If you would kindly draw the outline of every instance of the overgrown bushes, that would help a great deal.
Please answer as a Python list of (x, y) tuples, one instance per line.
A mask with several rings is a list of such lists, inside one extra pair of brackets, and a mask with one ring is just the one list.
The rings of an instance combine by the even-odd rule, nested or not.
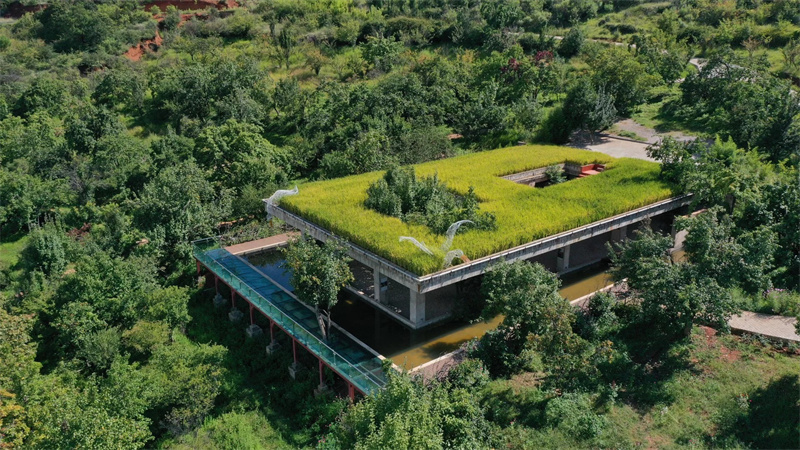
[(414, 167), (404, 168), (396, 167), (387, 171), (383, 178), (369, 186), (365, 206), (381, 213), (400, 218), (407, 222), (426, 225), (438, 234), (444, 234), (452, 223), (462, 220), (469, 220), (473, 222), (472, 226), (481, 230), (493, 230), (496, 226), (494, 214), (479, 212), (478, 199), (472, 186), (464, 196), (460, 196), (448, 190), (446, 184), (440, 181), (437, 174), (417, 180)]

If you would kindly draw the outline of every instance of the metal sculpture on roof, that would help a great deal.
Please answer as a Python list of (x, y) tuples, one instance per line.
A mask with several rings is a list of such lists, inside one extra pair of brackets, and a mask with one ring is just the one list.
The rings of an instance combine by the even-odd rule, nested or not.
[[(446, 233), (446, 239), (441, 247), (441, 251), (444, 252), (444, 256), (442, 266), (443, 269), (451, 266), (453, 259), (462, 257), (464, 254), (462, 250), (458, 249), (454, 250), (450, 250), (455, 235), (461, 226), (467, 223), (473, 224), (474, 222), (467, 220), (460, 220), (450, 225)], [(421, 242), (412, 237), (406, 236), (401, 236), (398, 241), (403, 242), (407, 241), (412, 243), (422, 251), (429, 255), (434, 256), (434, 252), (423, 242)]]
[(275, 205), (278, 201), (284, 197), (298, 194), (299, 190), (296, 184), (293, 190), (278, 190), (269, 197), (265, 202), (269, 205)]

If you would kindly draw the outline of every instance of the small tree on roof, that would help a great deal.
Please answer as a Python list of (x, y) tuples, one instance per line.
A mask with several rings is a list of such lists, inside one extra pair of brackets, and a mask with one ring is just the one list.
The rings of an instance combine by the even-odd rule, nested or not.
[(324, 341), (328, 339), (331, 323), (331, 309), (337, 303), (339, 291), (354, 279), (348, 264), (351, 260), (347, 255), (345, 248), (335, 240), (330, 240), (320, 247), (312, 237), (303, 234), (300, 238), (293, 240), (284, 251), (287, 266), (292, 270), (291, 282), (299, 299), (309, 305), (314, 307)]

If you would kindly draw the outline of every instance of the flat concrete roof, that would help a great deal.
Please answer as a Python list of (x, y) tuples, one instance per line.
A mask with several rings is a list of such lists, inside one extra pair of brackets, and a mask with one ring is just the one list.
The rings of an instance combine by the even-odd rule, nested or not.
[(382, 273), (415, 292), (424, 293), (462, 281), (484, 273), (493, 265), (503, 260), (510, 262), (528, 259), (592, 237), (600, 235), (682, 207), (690, 203), (692, 196), (688, 194), (661, 201), (598, 221), (483, 257), (430, 274), (419, 276), (380, 256), (346, 240), (307, 220), (276, 205), (266, 204), (267, 213), (284, 221), (289, 225), (321, 241), (336, 239), (348, 246), (349, 254), (353, 259)]
[[(500, 252), (670, 198), (676, 195), (675, 187), (661, 178), (659, 164), (628, 158), (616, 159), (594, 152), (565, 147), (532, 145), (506, 148), (476, 153), (415, 165), (417, 180), (435, 175), (454, 194), (464, 196), (472, 187), (479, 203), (479, 212), (494, 215), (497, 226), (492, 229), (478, 228), (468, 225), (460, 228), (449, 249), (461, 249), (467, 257), (474, 260)], [(365, 203), (369, 186), (382, 178), (386, 172), (380, 171), (328, 180), (315, 181), (299, 185), (298, 194), (280, 199), (281, 208), (348, 240), (352, 243), (418, 275), (432, 274), (441, 270), (446, 252), (443, 248), (445, 237), (427, 225), (424, 219), (386, 215), (367, 207)], [(582, 177), (541, 189), (512, 181), (513, 174), (540, 171), (547, 167), (567, 164), (571, 166), (605, 163), (605, 170), (593, 176)], [(433, 255), (425, 254), (411, 243), (398, 241), (402, 235), (425, 243)]]

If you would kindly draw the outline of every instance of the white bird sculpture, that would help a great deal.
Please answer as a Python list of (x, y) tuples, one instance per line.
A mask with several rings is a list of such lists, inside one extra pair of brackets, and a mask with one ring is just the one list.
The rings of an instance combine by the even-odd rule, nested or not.
[(278, 201), (284, 197), (298, 194), (299, 191), (297, 185), (291, 190), (278, 190), (274, 193), (266, 200), (267, 204), (271, 205), (275, 205)]
[(452, 250), (446, 253), (444, 260), (443, 268), (447, 268), (451, 266), (452, 264), (453, 259), (460, 258), (464, 255), (463, 251), (459, 249), (455, 249), (457, 250)]
[(399, 242), (402, 242), (407, 241), (411, 242), (416, 246), (422, 251), (427, 254), (433, 256), (433, 252), (427, 247), (427, 245), (422, 242), (420, 242), (414, 238), (412, 237), (402, 236), (399, 238)]
[(469, 220), (461, 220), (454, 223), (449, 226), (446, 232), (446, 240), (443, 244), (441, 248), (444, 252), (448, 251), (452, 245), (454, 237), (460, 226), (466, 223), (474, 224), (474, 222)]
[[(458, 258), (464, 255), (463, 251), (459, 249), (454, 250), (450, 250), (454, 237), (460, 226), (466, 223), (475, 223), (469, 220), (460, 220), (450, 225), (446, 233), (446, 240), (441, 247), (441, 251), (445, 253), (442, 268), (447, 268), (451, 266), (453, 259)], [(434, 256), (434, 254), (424, 242), (421, 242), (412, 237), (404, 236), (399, 237), (400, 242), (408, 241), (412, 243), (422, 251), (429, 255)]]

